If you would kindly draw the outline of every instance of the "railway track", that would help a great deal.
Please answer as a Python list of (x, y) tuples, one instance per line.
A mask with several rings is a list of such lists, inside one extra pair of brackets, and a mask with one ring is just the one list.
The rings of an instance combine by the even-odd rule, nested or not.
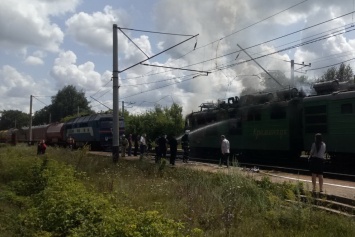
[(345, 198), (334, 195), (318, 194), (315, 193), (311, 195), (311, 196), (303, 194), (299, 195), (299, 201), (289, 200), (286, 201), (292, 204), (297, 204), (297, 202), (305, 203), (303, 204), (305, 205), (311, 205), (313, 208), (324, 211), (349, 217), (354, 218), (355, 218), (355, 200)]

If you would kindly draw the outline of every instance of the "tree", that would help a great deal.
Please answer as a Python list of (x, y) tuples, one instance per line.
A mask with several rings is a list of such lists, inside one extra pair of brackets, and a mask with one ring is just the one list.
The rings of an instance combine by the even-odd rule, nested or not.
[(336, 73), (337, 71), (335, 67), (330, 67), (332, 68), (328, 68), (326, 72), (321, 76), (321, 81), (330, 81), (335, 80), (336, 76)]
[(163, 108), (157, 105), (153, 110), (148, 111), (144, 114), (138, 115), (130, 115), (125, 113), (126, 134), (141, 134), (146, 133), (149, 139), (154, 139), (163, 134), (176, 136), (183, 133), (184, 125), (184, 119), (182, 115), (182, 107), (174, 103), (170, 108), (167, 107)]
[(35, 113), (33, 121), (35, 125), (41, 124), (45, 124), (49, 123), (49, 119), (51, 116), (51, 122), (58, 122), (62, 121), (65, 117), (70, 116), (74, 116), (78, 114), (78, 110), (81, 115), (86, 114), (90, 114), (95, 113), (91, 109), (83, 91), (79, 91), (72, 85), (69, 85), (58, 91), (57, 95), (52, 97), (52, 104), (43, 108)]
[(51, 109), (51, 105), (47, 105), (49, 106), (46, 106), (40, 110), (36, 111), (34, 114), (32, 123), (34, 124), (32, 125), (39, 125), (46, 124), (50, 123), (51, 117), (50, 119), (51, 115), (50, 111)]
[(353, 72), (351, 67), (350, 66), (350, 65), (345, 66), (345, 64), (343, 63), (341, 63), (338, 69), (335, 67), (334, 66), (330, 68), (321, 76), (320, 81), (332, 81), (337, 79), (338, 80), (341, 82), (344, 81), (349, 81), (353, 79)]
[(336, 78), (340, 81), (349, 81), (353, 79), (353, 72), (351, 67), (350, 66), (350, 65), (345, 66), (344, 62), (343, 64), (342, 62), (340, 66), (336, 73)]
[(29, 126), (29, 114), (27, 114), (17, 110), (3, 110), (5, 111), (1, 111), (0, 126), (0, 130), (5, 130), (11, 128), (20, 128), (25, 126)]
[(82, 112), (86, 112), (89, 114), (93, 112), (89, 106), (89, 103), (85, 97), (85, 93), (82, 90), (78, 92), (74, 85), (69, 85), (60, 90), (59, 90), (56, 96), (52, 97), (52, 105), (51, 107), (52, 121), (61, 121), (64, 117), (76, 114), (81, 110)]

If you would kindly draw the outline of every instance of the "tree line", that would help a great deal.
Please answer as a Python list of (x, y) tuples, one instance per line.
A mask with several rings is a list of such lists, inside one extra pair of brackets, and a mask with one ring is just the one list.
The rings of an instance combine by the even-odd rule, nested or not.
[[(174, 103), (169, 107), (163, 107), (156, 105), (153, 109), (138, 115), (130, 114), (126, 109), (123, 113), (125, 121), (125, 130), (127, 134), (149, 134), (149, 137), (155, 138), (163, 134), (176, 136), (183, 132), (184, 124), (184, 119), (182, 113), (182, 107)], [(58, 91), (56, 95), (51, 98), (51, 104), (34, 113), (32, 123), (33, 126), (53, 123), (54, 122), (65, 122), (75, 117), (88, 115), (97, 113), (91, 109), (88, 99), (87, 100), (83, 91), (78, 91), (74, 86), (70, 85)], [(29, 126), (30, 118), (28, 114), (18, 110), (1, 110), (0, 126), (0, 130), (5, 130), (11, 128), (20, 128)], [(112, 111), (100, 111), (103, 113), (112, 113)], [(122, 116), (122, 111), (120, 111), (118, 116)]]

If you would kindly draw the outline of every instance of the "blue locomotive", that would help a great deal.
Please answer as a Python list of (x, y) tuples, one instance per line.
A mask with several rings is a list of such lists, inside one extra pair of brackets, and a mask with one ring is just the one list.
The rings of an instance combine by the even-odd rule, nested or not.
[[(75, 142), (75, 146), (80, 147), (86, 145), (90, 145), (92, 150), (109, 150), (112, 146), (112, 138), (113, 118), (112, 114), (96, 114), (87, 116), (75, 118), (65, 123), (64, 128), (64, 139), (68, 140), (71, 136)], [(124, 133), (124, 122), (123, 118), (119, 118), (119, 133), (122, 134)]]

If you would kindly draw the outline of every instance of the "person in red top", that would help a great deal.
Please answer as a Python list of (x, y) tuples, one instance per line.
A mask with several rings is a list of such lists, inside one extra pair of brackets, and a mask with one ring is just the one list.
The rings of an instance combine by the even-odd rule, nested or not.
[(43, 154), (45, 154), (46, 149), (46, 145), (44, 140), (43, 140), (38, 143), (37, 152), (38, 155)]

